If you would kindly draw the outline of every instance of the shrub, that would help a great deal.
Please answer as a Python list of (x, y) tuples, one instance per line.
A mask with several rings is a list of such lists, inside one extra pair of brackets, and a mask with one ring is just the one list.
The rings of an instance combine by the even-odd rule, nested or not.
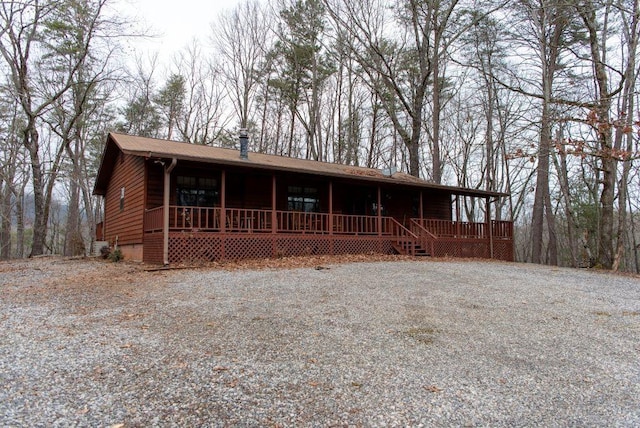
[(111, 251), (110, 247), (105, 245), (100, 248), (100, 254), (103, 259), (107, 259), (111, 253)]
[(119, 248), (117, 248), (115, 249), (109, 253), (108, 258), (110, 261), (114, 262), (118, 262), (124, 259), (124, 256)]

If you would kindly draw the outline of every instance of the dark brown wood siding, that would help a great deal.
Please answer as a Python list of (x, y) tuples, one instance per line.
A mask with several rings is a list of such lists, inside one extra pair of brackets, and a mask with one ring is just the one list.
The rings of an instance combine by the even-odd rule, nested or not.
[(439, 192), (431, 192), (425, 191), (423, 194), (423, 217), (425, 218), (445, 220), (451, 220), (452, 212), (452, 207), (451, 196), (449, 193)]
[(232, 207), (250, 209), (271, 209), (272, 199), (272, 175), (268, 174), (262, 174), (244, 170), (232, 171), (227, 172), (226, 181), (226, 203), (227, 207)]
[(151, 161), (147, 161), (147, 196), (146, 207), (147, 209), (159, 207), (163, 205), (164, 172), (163, 170), (163, 166), (157, 163)]
[(377, 200), (377, 187), (373, 186), (354, 184), (340, 181), (336, 181), (333, 186), (333, 194), (334, 198), (333, 205), (334, 213), (354, 215), (376, 215), (373, 209), (373, 205)]
[(414, 198), (418, 197), (418, 193), (409, 189), (397, 188), (391, 188), (387, 189), (382, 189), (381, 198), (382, 196), (382, 206), (384, 210), (383, 214), (389, 216), (393, 217), (400, 223), (406, 226), (411, 218), (419, 217), (418, 206), (419, 201), (418, 200), (414, 207)]
[[(143, 158), (120, 153), (119, 157), (114, 165), (113, 172), (105, 196), (105, 238), (111, 245), (115, 244), (117, 236), (118, 245), (137, 244), (142, 243), (143, 233), (143, 223), (145, 196), (145, 164)], [(124, 187), (124, 202), (121, 207), (121, 192)]]

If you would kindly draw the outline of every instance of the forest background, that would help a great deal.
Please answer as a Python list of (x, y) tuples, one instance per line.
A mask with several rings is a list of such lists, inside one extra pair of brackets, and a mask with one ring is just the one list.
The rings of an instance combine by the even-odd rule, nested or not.
[[(127, 43), (152, 35), (139, 21), (119, 13), (115, 0), (20, 0), (0, 3), (0, 260), (47, 254), (83, 255), (90, 249), (102, 214), (101, 199), (92, 196), (93, 184), (108, 131), (234, 148), (240, 128), (249, 129), (251, 151), (376, 168), (394, 167), (432, 182), (509, 193), (494, 204), (494, 218), (515, 220), (516, 260), (570, 266), (592, 265), (640, 273), (639, 177), (638, 169), (640, 126), (637, 97), (640, 0), (262, 0), (244, 0), (212, 17), (207, 37), (172, 53), (172, 61), (160, 62), (154, 52), (131, 53)], [(463, 219), (483, 218), (485, 206), (466, 200)]]

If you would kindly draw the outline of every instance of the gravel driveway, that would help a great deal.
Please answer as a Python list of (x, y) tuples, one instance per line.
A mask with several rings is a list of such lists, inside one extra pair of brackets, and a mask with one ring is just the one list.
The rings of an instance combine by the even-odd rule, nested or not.
[(0, 264), (0, 426), (584, 426), (640, 426), (640, 279), (595, 272), (532, 265), (474, 261), (385, 261), (257, 270), (206, 269), (147, 272), (139, 265), (56, 259), (41, 259)]

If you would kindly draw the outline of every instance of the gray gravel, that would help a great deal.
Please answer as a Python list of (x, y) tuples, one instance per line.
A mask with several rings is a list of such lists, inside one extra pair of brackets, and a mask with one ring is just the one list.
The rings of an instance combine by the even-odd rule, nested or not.
[(55, 259), (44, 259), (0, 264), (0, 426), (418, 426), (640, 426), (640, 279), (609, 274), (522, 264), (458, 261), (404, 261), (327, 265), (327, 270), (310, 268), (230, 271), (206, 269), (148, 273), (134, 265)]

